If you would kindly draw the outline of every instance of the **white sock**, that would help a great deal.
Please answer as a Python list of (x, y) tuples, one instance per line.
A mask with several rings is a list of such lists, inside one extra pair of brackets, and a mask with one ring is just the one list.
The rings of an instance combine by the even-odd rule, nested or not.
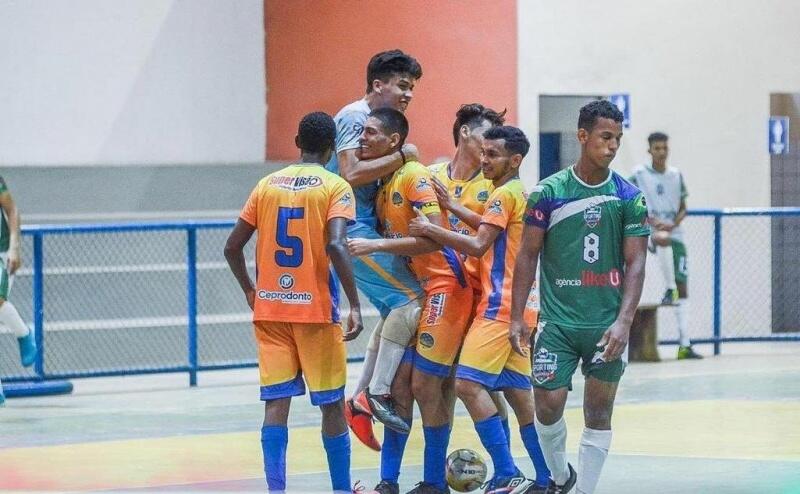
[(567, 430), (563, 415), (558, 421), (551, 425), (545, 425), (540, 422), (537, 417), (535, 420), (535, 427), (538, 434), (539, 440), (548, 469), (550, 470), (552, 479), (559, 485), (563, 485), (569, 478), (569, 473), (566, 455), (566, 446)]
[(594, 493), (596, 487), (611, 444), (612, 434), (612, 430), (596, 430), (588, 428), (584, 428), (580, 443), (579, 451), (577, 491), (580, 494), (590, 494)]
[(373, 374), (372, 379), (369, 384), (369, 389), (371, 394), (382, 395), (390, 394), (391, 384), (407, 347), (385, 339), (381, 339), (377, 362)]
[(373, 329), (366, 350), (362, 370), (353, 396), (367, 388), (372, 378), (376, 363), (380, 343), (383, 324), (383, 319), (380, 319)]
[(673, 249), (671, 245), (664, 247), (660, 246), (656, 248), (656, 254), (663, 277), (663, 278), (668, 289), (676, 290), (673, 253)]
[(688, 320), (689, 306), (688, 299), (685, 298), (679, 299), (679, 303), (676, 308), (675, 315), (676, 313), (677, 326), (679, 334), (680, 346), (687, 347), (691, 345), (690, 339), (688, 333)]
[(29, 329), (21, 318), (18, 312), (12, 303), (6, 300), (0, 307), (0, 323), (8, 327), (15, 336), (19, 338), (26, 336), (29, 332)]

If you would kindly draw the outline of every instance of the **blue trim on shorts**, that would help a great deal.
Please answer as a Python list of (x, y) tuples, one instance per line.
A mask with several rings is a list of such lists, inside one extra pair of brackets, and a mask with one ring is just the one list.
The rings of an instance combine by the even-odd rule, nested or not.
[(467, 280), (460, 260), (457, 253), (451, 248), (444, 246), (441, 250), (445, 260), (454, 274), (460, 286), (463, 288), (467, 287)]
[(332, 403), (344, 398), (344, 386), (338, 387), (340, 388), (323, 391), (310, 391), (310, 400), (313, 406), (320, 406)]
[(488, 298), (488, 303), (484, 315), (485, 318), (495, 320), (501, 307), (503, 291), (502, 293), (505, 271), (505, 262), (507, 242), (507, 231), (503, 230), (494, 241), (493, 257), (494, 256), (490, 273), (492, 291)]
[(416, 357), (416, 349), (412, 346), (408, 346), (405, 350), (403, 355), (401, 359), (401, 363), (409, 363), (413, 364)]
[(486, 372), (466, 366), (462, 364), (458, 364), (455, 375), (457, 379), (462, 379), (478, 383), (490, 389), (493, 389), (498, 380), (498, 375)]
[(532, 387), (530, 376), (525, 375), (509, 369), (504, 368), (499, 376), (495, 385), (495, 389), (508, 388), (513, 388), (526, 390), (530, 390)]
[(420, 355), (419, 352), (415, 352), (415, 355), (413, 363), (413, 367), (427, 374), (442, 378), (446, 378), (450, 373), (450, 368), (451, 366), (435, 362)]
[(260, 391), (260, 399), (264, 401), (304, 395), (306, 390), (304, 381), (300, 372), (294, 379), (281, 383), (272, 385), (261, 386)]
[(340, 301), (339, 294), (339, 280), (334, 270), (329, 268), (329, 274), (328, 287), (332, 303), (331, 314), (332, 322), (339, 323), (341, 320), (339, 308)]

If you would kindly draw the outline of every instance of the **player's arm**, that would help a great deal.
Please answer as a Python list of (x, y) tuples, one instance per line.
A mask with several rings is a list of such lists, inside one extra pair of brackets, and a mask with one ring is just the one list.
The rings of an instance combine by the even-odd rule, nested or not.
[(359, 297), (356, 287), (351, 258), (348, 254), (346, 233), (347, 219), (340, 217), (335, 217), (328, 220), (327, 224), (328, 236), (328, 241), (326, 245), (326, 252), (329, 257), (347, 297), (350, 307), (347, 325), (343, 338), (346, 342), (357, 338), (363, 328)]
[(448, 210), (454, 214), (460, 220), (469, 226), (474, 230), (477, 230), (481, 221), (481, 215), (469, 209), (451, 197), (447, 188), (444, 184), (435, 177), (433, 177), (432, 181), (435, 192), (441, 208)]
[(0, 195), (0, 206), (3, 210), (7, 219), (10, 237), (9, 238), (8, 258), (7, 258), (9, 274), (14, 274), (21, 264), (20, 255), (20, 218), (18, 210), (12, 196), (5, 183), (2, 177), (0, 177), (0, 190), (4, 190)]
[[(355, 256), (362, 256), (377, 252), (386, 252), (398, 255), (411, 256), (421, 255), (433, 252), (441, 249), (441, 245), (433, 240), (420, 236), (411, 236), (400, 238), (368, 239), (353, 238), (348, 239), (348, 246), (351, 254)], [(431, 222), (435, 224), (441, 224), (443, 220), (441, 213), (430, 213), (424, 216), (419, 213), (418, 214), (423, 217), (425, 222)]]
[[(394, 172), (404, 164), (403, 155), (398, 151), (382, 157), (369, 160), (361, 160), (358, 156), (358, 148), (341, 150), (337, 155), (340, 176), (350, 183), (351, 186), (358, 186), (374, 182), (379, 179)], [(403, 144), (402, 150), (407, 160), (416, 160), (418, 155), (416, 147), (410, 144)]]
[(687, 214), (687, 207), (685, 197), (680, 200), (679, 209), (674, 220), (673, 228), (677, 227), (685, 218)]
[(642, 293), (645, 271), (647, 240), (647, 236), (628, 236), (623, 239), (623, 253), (625, 261), (625, 270), (623, 278), (621, 306), (616, 320), (604, 334), (598, 345), (606, 347), (602, 358), (606, 361), (611, 361), (620, 357), (624, 351), (629, 339), (630, 328)]
[(480, 257), (488, 250), (502, 230), (499, 226), (487, 223), (481, 223), (478, 228), (475, 236), (468, 236), (454, 232), (424, 218), (419, 216), (411, 221), (409, 225), (409, 231), (411, 235), (422, 237), (426, 237), (434, 241), (439, 245), (448, 246), (464, 254), (475, 257)]
[(228, 238), (224, 250), (224, 254), (230, 269), (240, 286), (245, 295), (250, 308), (254, 309), (255, 292), (254, 285), (247, 270), (244, 254), (244, 247), (252, 236), (256, 229), (254, 226), (239, 218)]
[(532, 330), (525, 322), (524, 315), (526, 304), (535, 279), (539, 256), (544, 242), (546, 230), (537, 226), (526, 224), (523, 229), (521, 245), (516, 257), (515, 265), (512, 277), (512, 293), (511, 320), (509, 337), (513, 350), (522, 355), (525, 355), (524, 350), (527, 346), (531, 336)]

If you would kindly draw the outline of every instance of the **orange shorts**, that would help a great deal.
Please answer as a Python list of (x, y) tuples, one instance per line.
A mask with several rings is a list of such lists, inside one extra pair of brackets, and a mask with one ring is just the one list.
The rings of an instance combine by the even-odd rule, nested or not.
[(417, 340), (414, 358), (414, 367), (423, 372), (440, 377), (447, 377), (461, 347), (468, 324), (473, 300), (473, 292), (471, 287), (454, 287), (451, 292), (430, 294), (426, 297), (417, 332)]
[(258, 346), (258, 351), (261, 392), (261, 400), (270, 400), (304, 395), (306, 383), (310, 392), (311, 404), (318, 406), (335, 402), (344, 397), (344, 388), (346, 381), (346, 348), (342, 336), (342, 329), (339, 323), (288, 323), (272, 321), (256, 321), (253, 326)]
[(456, 377), (482, 384), (490, 390), (508, 388), (531, 389), (531, 366), (530, 355), (524, 357), (513, 351), (508, 337), (510, 324), (506, 322), (476, 318), (468, 331), (460, 356)]

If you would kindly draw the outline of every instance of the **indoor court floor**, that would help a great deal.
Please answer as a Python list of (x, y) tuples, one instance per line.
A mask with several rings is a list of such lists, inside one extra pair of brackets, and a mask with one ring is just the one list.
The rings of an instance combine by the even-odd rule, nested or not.
[[(72, 395), (7, 400), (7, 407), (0, 409), (0, 491), (123, 491), (173, 492), (184, 491), (265, 491), (259, 437), (263, 409), (258, 400), (257, 369), (200, 373), (198, 388), (189, 388), (186, 374), (74, 380), (75, 390)], [(800, 493), (800, 343), (725, 344), (722, 355), (698, 361), (674, 361), (675, 347), (661, 347), (664, 362), (631, 364), (623, 378), (614, 415), (615, 436), (597, 493)], [(319, 492), (328, 490), (329, 482), (319, 432), (319, 416), (306, 397), (295, 399), (290, 417), (289, 468), (289, 492)], [(352, 477), (370, 489), (378, 480), (379, 456), (353, 439)], [(422, 440), (417, 416), (405, 458), (401, 480), (402, 493), (421, 479)], [(582, 425), (581, 411), (582, 377), (576, 376), (566, 415), (569, 426), (568, 453), (574, 465)], [(484, 454), (465, 409), (459, 407), (449, 448), (468, 447)], [(520, 467), (531, 476), (533, 470), (517, 433), (511, 440)], [(348, 390), (354, 383), (361, 364), (350, 364)], [(709, 356), (712, 347), (698, 346), (698, 350)]]

